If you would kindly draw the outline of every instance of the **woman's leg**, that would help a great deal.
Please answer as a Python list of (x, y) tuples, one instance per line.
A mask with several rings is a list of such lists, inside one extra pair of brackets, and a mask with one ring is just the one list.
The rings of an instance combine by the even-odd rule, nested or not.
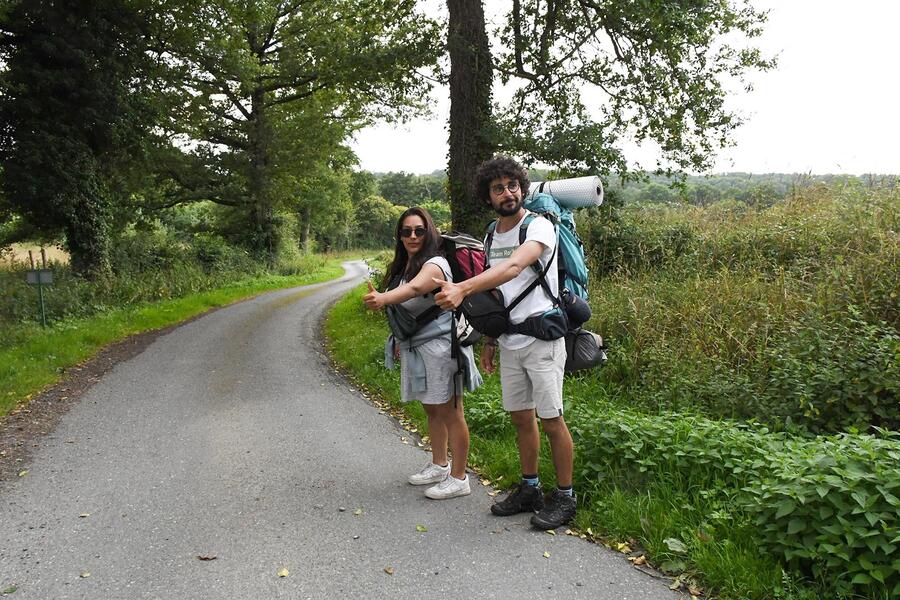
[(442, 417), (440, 409), (443, 405), (422, 404), (426, 412), (429, 435), (432, 451), (432, 462), (437, 465), (446, 466), (448, 463), (448, 456), (447, 452), (448, 444), (448, 430), (447, 425)]
[[(469, 433), (463, 410), (462, 397), (455, 400), (451, 398), (448, 402), (434, 406), (436, 420), (440, 420), (447, 435), (450, 450), (453, 460), (451, 475), (459, 480), (466, 477), (467, 458), (469, 447)], [(432, 448), (434, 448), (434, 441), (432, 437)]]

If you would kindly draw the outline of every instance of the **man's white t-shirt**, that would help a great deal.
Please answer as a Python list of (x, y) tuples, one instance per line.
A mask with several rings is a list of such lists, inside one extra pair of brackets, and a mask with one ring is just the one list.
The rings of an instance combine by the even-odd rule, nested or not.
[[(544, 248), (540, 258), (542, 268), (553, 255), (553, 261), (546, 275), (546, 281), (554, 296), (558, 296), (557, 256), (553, 253), (557, 240), (553, 224), (545, 218), (536, 215), (527, 228), (525, 241), (538, 241)], [(511, 312), (510, 321), (515, 325), (530, 317), (539, 315), (553, 308), (554, 302), (539, 283)], [(508, 259), (519, 246), (519, 229), (522, 223), (521, 219), (512, 229), (503, 233), (494, 232), (490, 248), (490, 254), (487, 259), (490, 266), (496, 266)], [(507, 306), (539, 276), (533, 267), (528, 266), (515, 278), (499, 286)], [(536, 338), (520, 334), (504, 334), (498, 340), (503, 348), (512, 350), (524, 348), (532, 343)]]

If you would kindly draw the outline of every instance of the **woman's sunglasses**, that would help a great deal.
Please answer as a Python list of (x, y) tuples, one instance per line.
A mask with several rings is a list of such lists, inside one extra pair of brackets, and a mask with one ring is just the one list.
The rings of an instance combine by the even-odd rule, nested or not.
[(425, 235), (427, 230), (424, 227), (408, 228), (409, 227), (400, 229), (400, 233), (401, 237), (406, 238), (410, 238), (414, 233), (417, 238), (421, 238)]

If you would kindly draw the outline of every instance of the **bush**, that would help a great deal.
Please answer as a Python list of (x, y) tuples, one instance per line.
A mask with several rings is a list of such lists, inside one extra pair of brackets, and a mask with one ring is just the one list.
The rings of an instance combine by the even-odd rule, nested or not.
[(655, 205), (625, 208), (617, 214), (584, 211), (578, 222), (586, 237), (591, 265), (591, 301), (595, 315), (589, 327), (603, 334), (614, 345), (603, 383), (624, 394), (619, 401), (648, 410), (690, 410), (721, 418), (758, 419), (776, 428), (801, 427), (815, 433), (900, 426), (898, 355), (900, 319), (896, 265), (899, 261), (897, 192), (869, 192), (852, 188), (815, 188), (796, 199), (759, 210), (718, 203), (708, 208)]
[(731, 510), (753, 513), (760, 542), (795, 569), (835, 583), (838, 590), (875, 590), (879, 588), (900, 591), (900, 564), (894, 553), (900, 538), (900, 434), (883, 432), (881, 436), (850, 434), (807, 439), (769, 431), (754, 425), (716, 421), (685, 414), (641, 415), (628, 410), (579, 403), (570, 410), (568, 420), (579, 451), (578, 478), (582, 487), (598, 480), (635, 489), (661, 482), (676, 490), (720, 497)]

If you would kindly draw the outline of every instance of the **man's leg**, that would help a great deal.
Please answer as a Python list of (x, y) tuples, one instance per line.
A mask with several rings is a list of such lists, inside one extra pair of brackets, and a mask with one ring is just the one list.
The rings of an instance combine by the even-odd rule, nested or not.
[(499, 516), (508, 516), (524, 512), (533, 512), (543, 508), (543, 496), (540, 490), (537, 476), (540, 439), (533, 403), (531, 385), (527, 373), (520, 360), (519, 351), (507, 351), (501, 349), (501, 366), (500, 373), (504, 408), (509, 414), (517, 434), (517, 441), (523, 477), (521, 482), (513, 486), (509, 494), (491, 507), (492, 514)]
[(527, 474), (538, 474), (538, 458), (540, 447), (540, 436), (534, 410), (530, 409), (510, 412), (510, 418), (516, 429), (518, 448), (522, 473)]
[(563, 385), (565, 354), (564, 338), (547, 342), (535, 342), (529, 359), (536, 411), (550, 442), (552, 458), (556, 469), (558, 486), (546, 495), (543, 508), (530, 520), (533, 525), (541, 529), (554, 529), (570, 521), (575, 516), (576, 502), (572, 487), (573, 465), (573, 440), (563, 417), (562, 389)]
[(573, 465), (573, 458), (574, 454), (572, 437), (562, 416), (554, 418), (542, 419), (542, 427), (549, 440), (552, 457), (556, 472), (558, 487), (563, 488), (572, 487)]

